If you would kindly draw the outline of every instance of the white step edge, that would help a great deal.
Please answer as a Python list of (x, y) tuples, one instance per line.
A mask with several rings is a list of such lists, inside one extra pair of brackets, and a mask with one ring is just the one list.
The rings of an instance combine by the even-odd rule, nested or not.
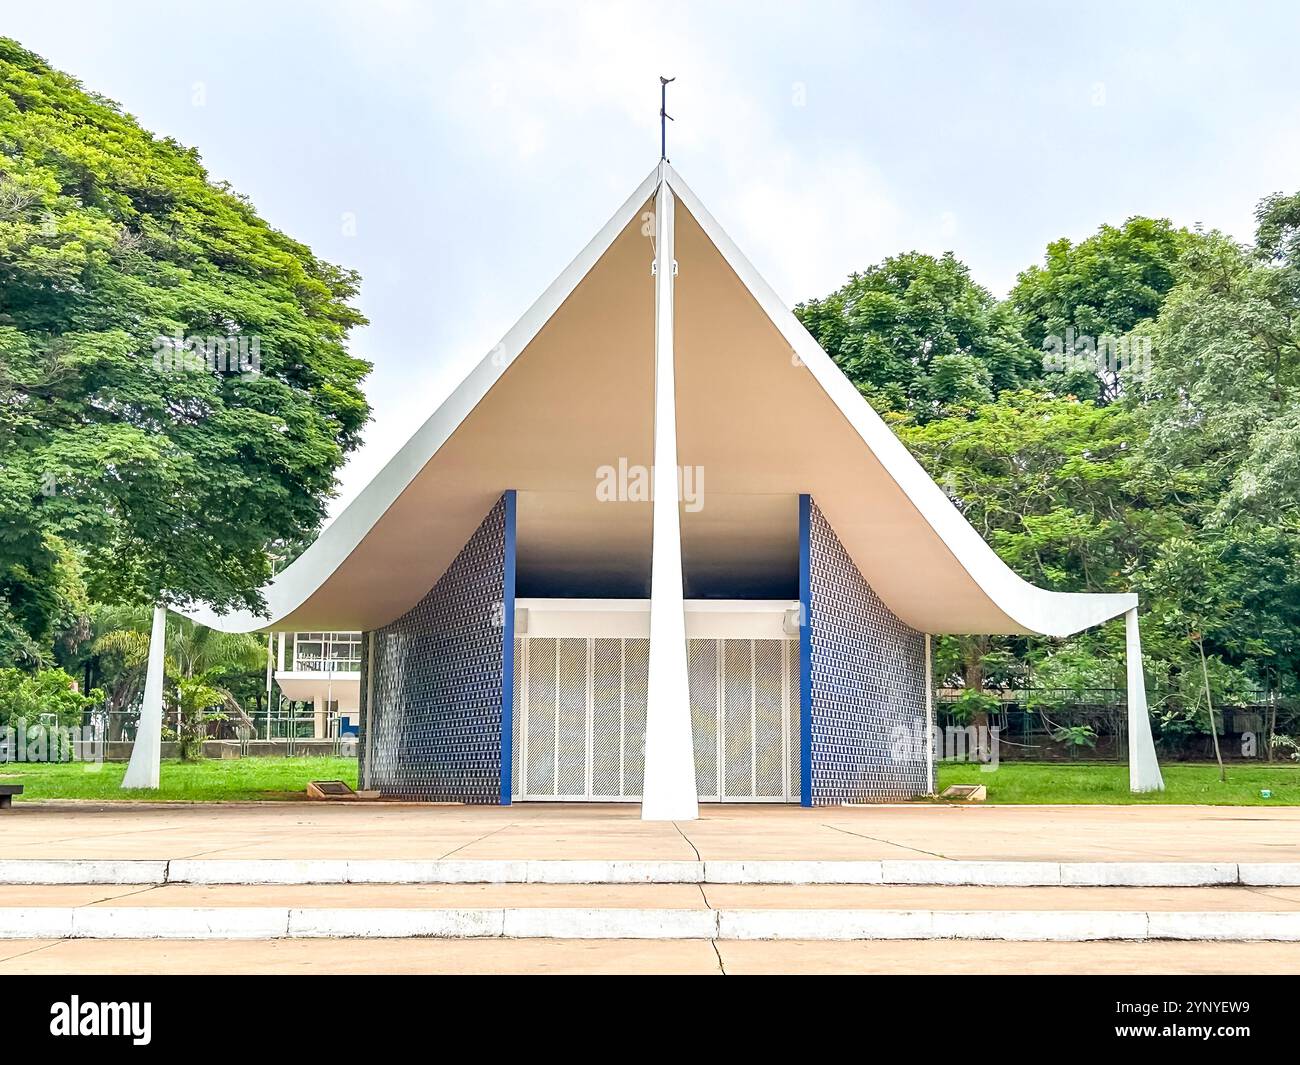
[(1196, 863), (1119, 862), (1113, 863), (1062, 863), (1060, 884), (1067, 886), (1177, 887), (1233, 885), (1240, 883), (1237, 864), (1231, 863)]
[(792, 885), (815, 884), (881, 884), (883, 880), (882, 861), (820, 861), (774, 860), (716, 861), (704, 861), (704, 883), (737, 885), (750, 884), (779, 884)]
[(212, 885), (217, 884), (260, 884), (275, 885), (338, 884), (347, 882), (348, 860), (305, 860), (281, 859), (232, 860), (224, 859), (177, 859), (168, 862), (164, 883)]
[(71, 859), (0, 859), (0, 884), (13, 885), (102, 884), (161, 884), (166, 882), (167, 861), (162, 860)]
[(1300, 863), (1238, 863), (1238, 882), (1244, 885), (1257, 886), (1300, 886)]
[[(285, 937), (288, 933), (288, 909), (283, 907), (143, 907), (84, 906), (72, 908), (71, 939), (185, 939), (261, 940)], [(8, 925), (0, 909), (0, 927), (8, 931)]]
[(511, 938), (598, 939), (716, 939), (718, 934), (719, 913), (710, 909), (526, 908), (519, 907), (504, 910), (504, 936)]
[(1160, 862), (1084, 862), (1076, 863), (942, 860), (826, 861), (709, 860), (705, 861), (603, 860), (181, 859), (167, 860), (43, 859), (0, 859), (0, 885), (101, 884), (157, 885), (168, 884), (457, 884), (461, 883), (630, 884), (846, 884), (982, 886), (1122, 886), (1147, 887), (1228, 886), (1300, 886), (1300, 863)]
[(1271, 941), (1300, 942), (1300, 912), (991, 911), (806, 909), (444, 908), (134, 907), (0, 907), (0, 939), (237, 940), (296, 938), (504, 938), (706, 940), (911, 940), (956, 939), (1065, 942), (1096, 940)]
[(418, 910), (394, 908), (351, 909), (347, 908), (295, 908), (288, 911), (288, 937), (295, 938), (496, 938), (503, 936), (504, 910), (499, 908), (455, 908)]
[(882, 884), (907, 885), (997, 886), (1060, 886), (1062, 876), (1060, 863), (1042, 862), (953, 861), (939, 860), (914, 861), (882, 860)]
[(1155, 939), (1228, 941), (1253, 940), (1300, 941), (1300, 912), (1150, 912), (1149, 917), (1148, 937)]

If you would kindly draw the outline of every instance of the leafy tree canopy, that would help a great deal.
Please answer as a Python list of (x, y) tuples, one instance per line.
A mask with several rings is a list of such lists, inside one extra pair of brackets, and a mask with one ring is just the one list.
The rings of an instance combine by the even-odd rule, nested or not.
[(970, 278), (968, 268), (949, 253), (941, 258), (914, 252), (892, 257), (852, 277), (841, 289), (822, 299), (798, 305), (795, 314), (876, 409), (903, 412), (922, 422), (988, 402), (997, 392), (1033, 381), (1038, 376), (1042, 357), (1025, 343), (1013, 314)]
[(1173, 531), (1161, 506), (1166, 485), (1144, 480), (1135, 466), (1137, 429), (1132, 415), (1118, 408), (1030, 391), (1009, 392), (969, 413), (899, 430), (905, 442), (976, 529), (1014, 570), (1031, 582), (1063, 591), (1126, 591), (1137, 562), (1162, 537)]
[[(1076, 244), (1064, 237), (1048, 245), (1044, 266), (1033, 265), (1021, 273), (1008, 301), (1022, 317), (1025, 339), (1039, 352), (1054, 339), (1059, 346), (1088, 338), (1095, 347), (1103, 337), (1119, 338), (1158, 313), (1164, 297), (1176, 282), (1179, 258), (1192, 236), (1167, 220), (1133, 217), (1120, 226), (1102, 225), (1097, 233)], [(1084, 398), (1109, 399), (1117, 392), (1117, 382), (1105, 374), (1085, 370), (1065, 370), (1052, 376), (1055, 391), (1073, 393)]]
[(102, 693), (95, 691), (85, 694), (78, 691), (74, 678), (60, 669), (50, 669), (29, 673), (13, 668), (0, 668), (0, 727), (16, 727), (18, 722), (23, 721), (32, 726), (39, 725), (46, 716), (53, 716), (57, 725), (71, 727), (80, 725), (83, 711), (98, 701)]
[(1144, 428), (1140, 458), (1148, 476), (1182, 482), (1177, 504), (1191, 535), (1165, 543), (1147, 581), (1157, 639), (1163, 626), (1169, 638), (1186, 640), (1189, 630), (1202, 634), (1207, 649), (1228, 665), (1276, 680), (1300, 677), (1300, 196), (1275, 195), (1260, 203), (1255, 246), (1241, 246), (1215, 232), (1187, 245), (1179, 266), (1180, 279), (1167, 296), (1158, 317), (1138, 330), (1152, 339), (1153, 369), (1129, 401)]
[[(194, 151), (143, 130), (134, 119), (10, 40), (0, 39), (0, 578), (0, 613), (36, 637), (46, 631), (57, 611), (33, 590), (55, 582), (62, 541), (80, 550), (90, 593), (103, 601), (205, 600), (219, 607), (261, 607), (257, 590), (269, 576), (268, 544), (308, 538), (318, 529), (339, 468), (370, 415), (360, 384), (370, 367), (347, 352), (348, 334), (365, 320), (352, 304), (360, 281), (354, 272), (330, 265), (261, 219), (247, 200), (209, 178)], [(159, 342), (165, 337), (181, 338), (178, 352)]]

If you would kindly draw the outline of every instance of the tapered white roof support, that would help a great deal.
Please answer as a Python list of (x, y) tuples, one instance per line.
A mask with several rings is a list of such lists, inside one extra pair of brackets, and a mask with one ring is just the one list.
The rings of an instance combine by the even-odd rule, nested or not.
[(160, 767), (165, 648), (166, 606), (158, 604), (154, 610), (147, 663), (147, 668), (142, 707), (130, 760), (122, 781), (122, 788), (158, 788), (160, 781)]
[(642, 817), (646, 820), (691, 820), (699, 817), (687, 667), (677, 445), (673, 300), (676, 265), (674, 255), (674, 197), (662, 174), (655, 200), (655, 386), (653, 516), (649, 665)]
[(1127, 697), (1129, 744), (1130, 789), (1134, 793), (1164, 790), (1163, 780), (1156, 756), (1146, 700), (1141, 643), (1137, 609), (1133, 608), (1125, 612), (1127, 676)]

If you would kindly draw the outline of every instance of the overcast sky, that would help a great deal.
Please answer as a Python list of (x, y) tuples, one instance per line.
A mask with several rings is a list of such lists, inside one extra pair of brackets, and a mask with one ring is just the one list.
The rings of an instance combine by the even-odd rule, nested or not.
[(269, 222), (364, 276), (360, 305), (372, 324), (354, 337), (354, 350), (376, 364), (366, 388), (376, 413), (365, 444), (344, 473), (337, 514), (577, 252), (658, 160), (658, 74), (673, 75), (669, 153), (678, 170), (788, 303), (827, 293), (856, 270), (901, 250), (952, 251), (999, 297), (1056, 237), (1082, 238), (1101, 224), (1144, 213), (1251, 237), (1253, 204), (1267, 192), (1300, 189), (1300, 4), (1252, 3), (791, 3), (421, 3), (416, 0), (136, 0), (24, 3), (6, 0), (0, 30), (118, 103), (149, 129), (198, 148), (211, 174), (248, 196)]

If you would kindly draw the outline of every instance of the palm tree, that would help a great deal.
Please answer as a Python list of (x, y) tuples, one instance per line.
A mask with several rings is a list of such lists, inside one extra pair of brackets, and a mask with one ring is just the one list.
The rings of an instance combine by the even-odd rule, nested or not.
[(92, 637), (86, 667), (86, 682), (88, 687), (94, 673), (106, 695), (105, 708), (108, 716), (107, 739), (113, 741), (121, 739), (126, 710), (139, 698), (143, 688), (148, 656), (150, 622), (149, 613), (146, 609), (118, 606), (96, 605), (91, 614)]
[[(229, 690), (217, 682), (225, 673), (258, 670), (265, 668), (267, 651), (259, 636), (251, 634), (225, 633), (210, 629), (183, 618), (172, 617), (167, 624), (164, 671), (172, 683), (168, 701), (174, 711), (180, 708), (180, 733), (206, 731), (206, 722), (227, 717), (205, 713), (218, 704), (250, 729), (252, 721)], [(116, 658), (118, 667), (106, 687), (111, 721), (117, 720), (117, 728), (110, 727), (110, 738), (120, 738), (120, 719), (125, 708), (135, 701), (143, 687), (149, 647), (150, 612), (147, 608), (101, 607), (96, 611), (96, 631), (100, 631), (90, 649), (96, 656)], [(199, 693), (211, 701), (197, 709), (194, 704)], [(187, 751), (193, 748), (189, 742), (182, 744)]]
[(205, 627), (184, 618), (170, 618), (167, 627), (167, 655), (178, 675), (189, 678), (217, 669), (225, 671), (250, 671), (265, 668), (267, 649), (260, 636), (248, 633), (227, 633)]
[[(246, 633), (228, 633), (204, 627), (183, 617), (168, 625), (167, 660), (177, 680), (178, 735), (183, 759), (189, 760), (195, 743), (206, 735), (208, 722), (232, 716), (251, 731), (255, 725), (232, 693), (217, 681), (226, 673), (260, 670), (266, 667), (267, 649), (258, 636)], [(210, 712), (217, 704), (229, 712), (224, 714)], [(201, 706), (205, 699), (212, 700)]]

